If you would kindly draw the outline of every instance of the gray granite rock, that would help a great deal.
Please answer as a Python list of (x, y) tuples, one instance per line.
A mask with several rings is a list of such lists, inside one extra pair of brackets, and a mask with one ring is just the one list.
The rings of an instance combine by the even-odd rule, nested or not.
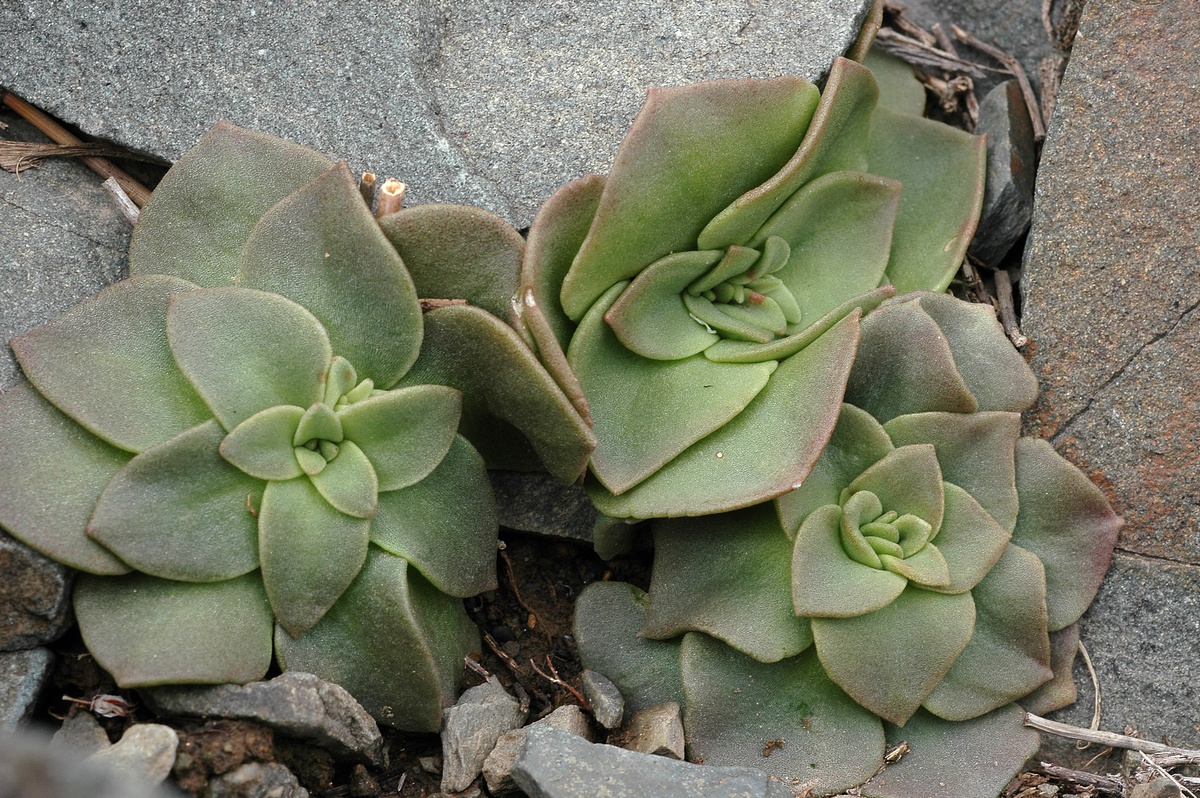
[(466, 690), (454, 706), (444, 710), (442, 736), (443, 761), (441, 787), (444, 792), (455, 793), (465, 790), (480, 775), (485, 761), (502, 735), (521, 726), (527, 716), (517, 701), (509, 695), (497, 681), (490, 681)]
[(44, 735), (27, 732), (15, 734), (0, 731), (0, 794), (17, 798), (153, 798), (177, 798), (177, 793), (133, 778), (131, 774), (118, 771), (89, 760), (81, 759), (78, 752), (53, 748)]
[(1034, 216), (1023, 270), (1024, 316), (1021, 329), (1033, 340), (1031, 361), (1044, 388), (1029, 427), (1085, 469), (1104, 487), (1127, 523), (1118, 546), (1144, 554), (1200, 564), (1200, 369), (1200, 316), (1200, 164), (1193, 131), (1200, 129), (1200, 20), (1192, 0), (1114, 0), (1088, 4), (1051, 124), (1039, 172)]
[(581, 674), (582, 689), (597, 722), (606, 729), (613, 730), (621, 725), (624, 713), (624, 699), (616, 685), (604, 675), (586, 668)]
[(170, 773), (175, 760), (179, 739), (174, 729), (161, 724), (143, 723), (129, 727), (118, 742), (89, 756), (90, 761), (132, 776), (143, 782), (153, 784), (161, 783)]
[(789, 789), (752, 768), (703, 766), (656, 756), (645, 755), (607, 745), (592, 744), (572, 734), (553, 728), (531, 729), (524, 748), (513, 769), (514, 778), (530, 798), (594, 798), (601, 795), (611, 798), (642, 798), (647, 795), (659, 798), (793, 798)]
[(604, 172), (647, 87), (734, 76), (764, 77), (789, 73), (816, 80), (856, 38), (868, 0), (809, 0), (805, 2), (725, 0), (614, 0), (586, 5), (557, 0), (532, 5), (514, 0), (379, 3), (363, 0), (334, 4), (311, 0), (266, 6), (252, 3), (226, 6), (131, 0), (101, 6), (76, 0), (47, 0), (38, 4), (0, 3), (0, 84), (92, 134), (173, 160), (220, 118), (270, 132), (349, 159), (353, 167), (405, 179), (413, 202), (448, 201), (484, 205), (523, 227), (556, 186), (588, 172)]
[(1179, 782), (1175, 779), (1168, 776), (1153, 780), (1147, 783), (1133, 785), (1129, 791), (1129, 798), (1180, 798), (1181, 792)]
[(244, 764), (233, 770), (209, 781), (205, 798), (308, 798), (309, 792), (299, 784), (295, 775), (284, 765), (274, 762), (265, 763), (254, 762)]
[(382, 762), (382, 737), (376, 722), (345, 689), (308, 673), (288, 672), (268, 681), (239, 685), (160, 687), (142, 691), (147, 704), (161, 715), (233, 718), (258, 721), (283, 734), (311, 742), (344, 759), (359, 759), (378, 764)]
[(628, 720), (627, 729), (629, 737), (625, 747), (636, 752), (680, 759), (684, 759), (685, 743), (680, 704), (674, 702), (668, 702), (641, 709)]
[(500, 737), (485, 761), (482, 770), (489, 793), (494, 796), (505, 796), (519, 793), (520, 789), (511, 775), (512, 768), (524, 747), (526, 737), (531, 729), (542, 726), (550, 726), (576, 735), (586, 740), (591, 740), (590, 728), (587, 719), (577, 705), (564, 705), (530, 725), (507, 732)]
[(53, 656), (47, 648), (38, 648), (0, 654), (0, 733), (17, 729), (29, 716), (48, 677), (53, 661)]
[(110, 746), (111, 744), (105, 731), (95, 716), (91, 712), (81, 711), (65, 720), (53, 736), (49, 744), (55, 748), (68, 749), (76, 755), (90, 755)]
[(33, 648), (57, 639), (71, 624), (69, 597), (72, 579), (70, 569), (34, 551), (23, 544), (0, 532), (0, 573), (5, 577), (0, 582), (0, 652)]
[[(1101, 729), (1122, 733), (1127, 725), (1136, 728), (1143, 738), (1191, 748), (1200, 748), (1200, 685), (1196, 681), (1194, 665), (1196, 641), (1200, 639), (1200, 566), (1177, 564), (1118, 553), (1096, 599), (1081, 621), (1081, 638), (1093, 662), (1101, 688)], [(1079, 697), (1073, 706), (1048, 715), (1052, 719), (1082, 727), (1090, 725), (1095, 700), (1091, 679), (1080, 657), (1073, 668)], [(1055, 758), (1077, 767), (1096, 755), (1096, 748), (1078, 753), (1072, 743), (1046, 737)]]
[(535, 472), (489, 471), (496, 500), (500, 526), (524, 532), (591, 543), (593, 529), (598, 513), (582, 487), (575, 485), (564, 485), (548, 474)]
[(992, 89), (980, 104), (976, 133), (988, 135), (985, 196), (977, 233), (970, 244), (969, 253), (987, 265), (996, 266), (1029, 227), (1033, 206), (1036, 153), (1033, 131), (1028, 111), (1015, 80), (1010, 80)]
[[(24, 170), (19, 176), (0, 171), (0, 391), (19, 382), (21, 373), (6, 342), (13, 336), (49, 321), (127, 274), (125, 255), (131, 229), (101, 186), (99, 178), (73, 159), (47, 159), (41, 167)], [(11, 114), (0, 112), (0, 121), (10, 124), (0, 137), (16, 140), (47, 141), (44, 137)], [(7, 13), (10, 6), (0, 7), (0, 17)]]

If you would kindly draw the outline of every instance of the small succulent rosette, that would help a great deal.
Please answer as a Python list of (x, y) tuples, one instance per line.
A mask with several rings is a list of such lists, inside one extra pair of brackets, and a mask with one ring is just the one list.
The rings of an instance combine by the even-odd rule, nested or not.
[[(690, 754), (709, 763), (752, 765), (826, 795), (865, 783), (860, 794), (880, 798), (993, 798), (1038, 745), (1037, 733), (1022, 726), (1023, 710), (1046, 712), (1075, 700), (1070, 668), (1078, 643), (1078, 620), (1099, 589), (1121, 523), (1097, 487), (1043, 441), (1019, 437), (1020, 414), (1036, 397), (1036, 378), (1005, 338), (989, 308), (922, 291), (887, 301), (863, 320), (861, 345), (833, 437), (802, 486), (770, 503), (707, 518), (654, 520), (655, 563), (648, 596), (626, 584), (589, 586), (577, 603), (577, 637), (584, 664), (613, 678), (639, 704), (681, 700)], [(904, 741), (911, 751), (885, 768), (884, 751)], [(764, 760), (766, 742), (779, 741)]]
[[(498, 524), (484, 460), (459, 432), (465, 400), (459, 390), (426, 378), (448, 341), (474, 340), (479, 358), (541, 372), (541, 384), (554, 385), (510, 328), (475, 307), (463, 314), (483, 337), (439, 320), (441, 340), (421, 352), (430, 332), (405, 265), (374, 219), (347, 168), (304, 148), (222, 123), (169, 171), (144, 210), (130, 248), (130, 277), (11, 344), (29, 381), (0, 399), (0, 526), (30, 546), (82, 571), (73, 602), (85, 644), (122, 686), (253, 681), (266, 675), (274, 655), (282, 669), (312, 672), (344, 686), (381, 722), (411, 730), (436, 731), (458, 688), (464, 654), (478, 649), (478, 635), (460, 600), (494, 587)], [(583, 465), (588, 440), (569, 433), (556, 451), (552, 434), (525, 445)], [(527, 388), (550, 416), (575, 413), (568, 400)], [(515, 412), (500, 395), (495, 406)]]
[(592, 419), (598, 444), (590, 462), (590, 493), (602, 513), (615, 518), (699, 515), (750, 506), (788, 491), (806, 476), (832, 432), (859, 337), (861, 316), (893, 293), (947, 287), (975, 228), (982, 196), (983, 140), (920, 117), (908, 93), (888, 92), (909, 104), (898, 109), (881, 105), (879, 84), (866, 67), (842, 58), (834, 64), (824, 91), (799, 78), (717, 81), (652, 91), (617, 153), (608, 178), (590, 176), (567, 185), (547, 201), (530, 229), (518, 305), (522, 321), (546, 366)]

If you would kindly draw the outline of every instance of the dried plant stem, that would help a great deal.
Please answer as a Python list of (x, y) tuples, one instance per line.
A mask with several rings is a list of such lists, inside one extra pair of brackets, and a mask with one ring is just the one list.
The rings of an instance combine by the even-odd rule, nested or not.
[(140, 211), (113, 176), (109, 177), (101, 185), (110, 195), (131, 226), (136, 225), (140, 215)]
[[(36, 128), (60, 145), (81, 145), (85, 143), (45, 113), (16, 95), (11, 93), (4, 93), (2, 101)], [(114, 178), (133, 202), (140, 208), (148, 201), (151, 192), (132, 177), (105, 158), (93, 156), (81, 156), (81, 160), (91, 169), (103, 178)]]
[(359, 182), (359, 191), (369, 209), (373, 208), (376, 191), (376, 175), (372, 172), (363, 172)]
[(390, 178), (377, 190), (375, 217), (380, 219), (401, 209), (406, 192), (406, 185), (398, 180)]
[(1042, 59), (1039, 66), (1039, 76), (1041, 83), (1041, 107), (1044, 127), (1048, 130), (1053, 113), (1057, 103), (1057, 96), (1061, 81), (1063, 59), (1059, 56), (1053, 55)]
[(1074, 770), (1050, 763), (1040, 762), (1037, 768), (1038, 772), (1057, 780), (1082, 787), (1093, 787), (1097, 792), (1122, 796), (1126, 795), (1123, 783), (1116, 777), (1091, 773), (1084, 771)]
[(1200, 762), (1200, 750), (1178, 748), (1155, 742), (1105, 731), (1086, 729), (1046, 719), (1027, 712), (1023, 724), (1037, 730), (1070, 739), (1081, 740), (1109, 747), (1133, 750), (1154, 754), (1164, 753), (1182, 756)]
[(917, 66), (942, 70), (948, 72), (962, 72), (977, 78), (985, 77), (985, 71), (996, 72), (1000, 71), (954, 57), (933, 46), (929, 45), (918, 39), (906, 36), (888, 28), (882, 28), (875, 40), (880, 48)]
[(591, 711), (591, 707), (585, 697), (575, 688), (560, 677), (552, 661), (551, 657), (547, 654), (545, 658), (546, 664), (550, 673), (548, 674), (540, 669), (532, 658), (529, 661), (533, 670), (548, 681), (569, 691), (578, 702), (583, 709)]
[(1015, 347), (1019, 348), (1025, 346), (1028, 342), (1028, 338), (1022, 334), (1016, 315), (1011, 279), (1007, 270), (1003, 269), (996, 269), (994, 273), (994, 279), (1001, 323), (1007, 335)]
[(1045, 137), (1045, 129), (1040, 108), (1028, 78), (1018, 59), (1006, 52), (975, 37), (956, 25), (950, 25), (955, 37), (961, 41), (995, 59), (1014, 75), (1019, 85), (1031, 118), (1035, 142), (1041, 142)]

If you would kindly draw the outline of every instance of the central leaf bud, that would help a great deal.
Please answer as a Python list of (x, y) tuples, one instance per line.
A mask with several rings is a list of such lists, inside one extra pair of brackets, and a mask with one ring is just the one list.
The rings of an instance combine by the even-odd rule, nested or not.
[(792, 293), (775, 274), (786, 266), (790, 257), (790, 246), (781, 238), (772, 235), (758, 248), (731, 245), (717, 264), (701, 277), (691, 283), (681, 295), (684, 303), (694, 320), (728, 339), (765, 343), (788, 334), (801, 322), (802, 313)]
[(297, 460), (302, 470), (310, 476), (314, 476), (322, 472), (327, 464), (335, 459), (341, 450), (336, 445), (345, 439), (340, 419), (331, 407), (324, 403), (318, 402), (313, 404), (302, 416), (293, 437), (293, 444)]
[(927, 521), (911, 513), (900, 515), (894, 511), (884, 509), (880, 500), (872, 491), (862, 490), (852, 494), (843, 503), (840, 529), (842, 547), (849, 558), (869, 567), (889, 571), (889, 559), (903, 560), (923, 550), (931, 539), (932, 527)]

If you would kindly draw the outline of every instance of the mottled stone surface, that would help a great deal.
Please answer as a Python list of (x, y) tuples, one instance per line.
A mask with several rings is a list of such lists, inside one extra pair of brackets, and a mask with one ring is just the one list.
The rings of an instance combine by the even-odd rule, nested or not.
[(70, 607), (71, 569), (49, 559), (14, 539), (0, 532), (0, 600), (0, 651), (11, 651), (33, 648), (57, 639), (71, 624)]
[(527, 714), (494, 678), (487, 682), (464, 691), (454, 706), (445, 710), (442, 734), (443, 761), (441, 786), (444, 792), (455, 793), (466, 789), (482, 771), (485, 761), (502, 735), (521, 726)]
[(1024, 267), (1024, 332), (1032, 338), (1031, 359), (1044, 390), (1031, 422), (1032, 432), (1048, 439), (1101, 483), (1127, 523), (1118, 546), (1128, 551), (1200, 563), (1200, 320), (1195, 312), (1200, 300), (1200, 165), (1194, 138), (1200, 123), (1200, 20), (1192, 0), (1113, 0), (1087, 5), (1043, 153), (1031, 237)]
[(866, 0), (686, 0), (614, 0), (586, 5), (557, 0), (532, 4), (511, 0), (378, 3), (362, 0), (334, 4), (313, 0), (273, 4), (257, 0), (221, 6), (129, 0), (100, 5), (73, 0), (0, 3), (0, 83), (88, 132), (173, 160), (220, 118), (270, 132), (349, 159), (352, 167), (401, 178), (409, 184), (411, 202), (446, 201), (483, 205), (522, 227), (556, 186), (590, 171), (606, 171), (618, 142), (649, 87), (731, 76), (765, 77), (788, 73), (816, 80), (854, 40), (868, 4)]
[(382, 762), (382, 737), (376, 722), (345, 689), (308, 673), (287, 672), (271, 680), (240, 685), (158, 687), (142, 691), (147, 703), (161, 714), (197, 717), (222, 717), (258, 721), (286, 735), (315, 743), (339, 758), (364, 760), (378, 764)]
[(489, 474), (495, 494), (500, 525), (515, 530), (591, 543), (593, 538), (593, 530), (598, 514), (582, 487), (575, 485), (564, 485), (548, 474), (533, 472), (493, 471)]
[(295, 775), (285, 766), (276, 762), (262, 763), (255, 762), (242, 765), (231, 772), (225, 773), (209, 782), (206, 798), (309, 798), (309, 792), (300, 785)]
[[(1200, 748), (1200, 684), (1196, 680), (1195, 660), (1200, 631), (1200, 566), (1177, 564), (1119, 553), (1095, 601), (1081, 621), (1081, 638), (1094, 664), (1102, 695), (1101, 729), (1121, 733), (1127, 725), (1136, 728), (1143, 738), (1191, 748)], [(1079, 695), (1075, 705), (1048, 715), (1052, 719), (1086, 728), (1090, 725), (1094, 706), (1094, 689), (1082, 658), (1077, 658), (1073, 672)], [(1053, 744), (1054, 759), (1080, 765), (1098, 752), (1094, 745), (1090, 751), (1075, 752), (1073, 742)]]
[[(99, 177), (73, 159), (48, 159), (38, 168), (25, 170), (18, 176), (0, 170), (0, 391), (20, 381), (20, 370), (6, 343), (11, 337), (48, 321), (126, 275), (125, 253), (132, 230), (101, 186)], [(9, 124), (0, 137), (13, 140), (46, 141), (44, 137), (6, 110), (0, 113), (0, 121)]]
[(502, 734), (485, 760), (482, 770), (489, 793), (494, 796), (518, 795), (521, 791), (510, 773), (514, 764), (524, 747), (526, 738), (531, 729), (542, 726), (550, 726), (576, 735), (586, 740), (591, 740), (589, 724), (581, 709), (574, 705), (564, 705), (529, 726), (519, 728)]
[(30, 716), (48, 676), (53, 662), (53, 656), (48, 649), (39, 648), (0, 654), (0, 734), (15, 730)]
[(174, 729), (161, 724), (141, 723), (129, 727), (116, 744), (98, 751), (90, 756), (89, 760), (134, 777), (141, 781), (153, 784), (161, 783), (169, 774), (174, 763), (179, 739)]

